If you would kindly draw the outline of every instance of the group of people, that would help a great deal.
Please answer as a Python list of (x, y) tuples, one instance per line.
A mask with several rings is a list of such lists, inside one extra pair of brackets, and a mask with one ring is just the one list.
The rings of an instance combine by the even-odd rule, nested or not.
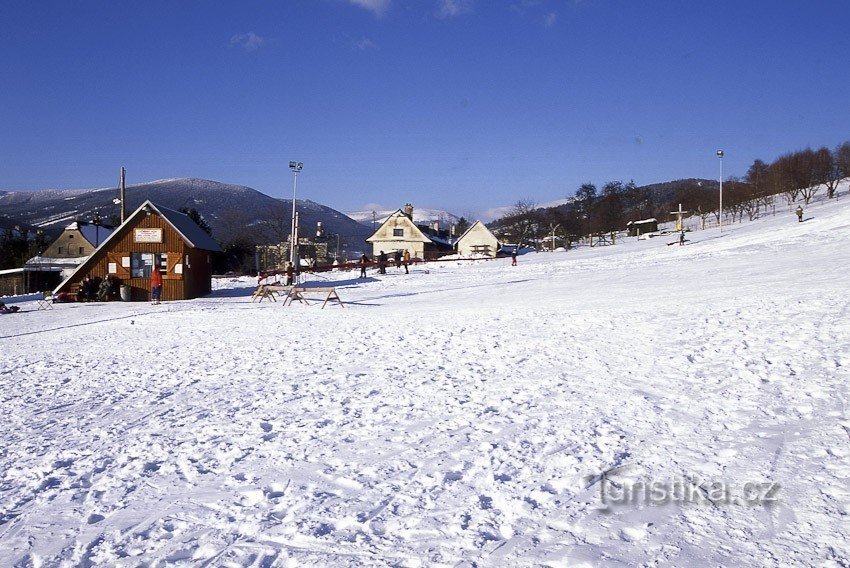
[(101, 301), (109, 301), (115, 299), (118, 293), (118, 283), (116, 279), (109, 274), (103, 279), (96, 277), (86, 277), (81, 284), (80, 290), (78, 294), (78, 300), (82, 302)]
[[(405, 273), (409, 275), (409, 265), (411, 261), (411, 255), (408, 249), (396, 250), (393, 255), (393, 262), (398, 271), (404, 268)], [(389, 256), (383, 251), (381, 251), (377, 257), (378, 274), (386, 274), (386, 268), (389, 263)], [(360, 271), (360, 278), (367, 278), (366, 269), (370, 263), (368, 256), (364, 252), (359, 259)]]

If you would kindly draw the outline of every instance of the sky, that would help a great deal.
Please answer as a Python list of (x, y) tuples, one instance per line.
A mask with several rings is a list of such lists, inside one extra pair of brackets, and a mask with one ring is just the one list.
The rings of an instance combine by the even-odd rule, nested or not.
[(278, 198), (292, 195), (291, 159), (305, 164), (298, 180), (299, 195), (344, 211), (375, 204), (396, 208), (407, 202), (466, 214), (529, 199), (542, 203), (571, 196), (582, 182), (634, 181), (640, 185), (689, 177), (718, 178), (717, 148), (725, 149), (724, 175), (743, 175), (754, 159), (773, 160), (784, 152), (850, 141), (850, 7), (845, 0), (680, 2), (595, 0), (370, 0), (111, 1), (39, 2), (0, 0), (0, 191), (116, 186), (120, 166), (127, 167), (128, 183), (180, 177), (196, 177), (246, 185)]

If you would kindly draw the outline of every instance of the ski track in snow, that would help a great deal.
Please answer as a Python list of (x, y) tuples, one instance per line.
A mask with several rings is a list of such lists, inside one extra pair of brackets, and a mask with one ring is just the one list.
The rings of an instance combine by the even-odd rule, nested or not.
[[(340, 288), (347, 308), (250, 303), (251, 282), (237, 282), (207, 298), (155, 307), (141, 304), (59, 305), (52, 311), (0, 316), (2, 426), (0, 456), (0, 566), (188, 565), (281, 566), (294, 562), (311, 565), (480, 566), (531, 565), (657, 566), (849, 565), (850, 464), (848, 248), (850, 197), (813, 209), (814, 219), (798, 225), (791, 215), (731, 226), (722, 238), (713, 230), (691, 233), (688, 247), (665, 246), (672, 236), (605, 248), (523, 256), (515, 269), (505, 261), (435, 265)], [(652, 480), (677, 476), (742, 485), (749, 480), (780, 483), (780, 502), (769, 506), (693, 504), (606, 506), (599, 497), (599, 473), (623, 466), (638, 468)]]

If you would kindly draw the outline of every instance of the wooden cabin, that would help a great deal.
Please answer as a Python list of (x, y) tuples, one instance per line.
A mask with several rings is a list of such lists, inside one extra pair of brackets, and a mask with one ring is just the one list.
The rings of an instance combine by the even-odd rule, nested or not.
[(479, 221), (475, 221), (461, 236), (455, 244), (458, 254), (462, 257), (469, 257), (483, 255), (495, 258), (499, 248), (499, 241), (487, 227)]
[(65, 292), (76, 294), (85, 276), (102, 279), (109, 275), (118, 280), (119, 284), (131, 287), (131, 300), (148, 300), (150, 296), (150, 276), (154, 265), (158, 265), (163, 276), (162, 301), (190, 299), (209, 294), (211, 290), (212, 264), (211, 253), (222, 251), (217, 242), (185, 214), (146, 201), (114, 230), (89, 257), (63, 282), (54, 290), (54, 294)]
[(647, 233), (658, 232), (658, 221), (654, 218), (641, 220), (627, 222), (626, 228), (628, 232), (628, 236), (639, 236)]

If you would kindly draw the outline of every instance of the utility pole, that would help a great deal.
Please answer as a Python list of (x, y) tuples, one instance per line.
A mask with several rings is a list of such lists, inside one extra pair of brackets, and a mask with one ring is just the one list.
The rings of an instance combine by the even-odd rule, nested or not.
[(292, 266), (297, 279), (298, 268), (297, 261), (297, 249), (298, 245), (297, 234), (296, 192), (297, 190), (297, 177), (303, 168), (303, 162), (289, 161), (289, 167), (294, 175), (293, 188), (292, 211), (292, 217), (290, 251), (290, 262)]
[(125, 222), (126, 216), (126, 187), (125, 183), (126, 179), (126, 172), (124, 167), (122, 165), (120, 175), (120, 193), (119, 197), (120, 201), (120, 220), (122, 224)]
[(719, 208), (719, 231), (721, 235), (722, 233), (723, 204), (723, 182), (722, 167), (724, 152), (722, 149), (716, 152), (717, 157), (718, 155), (720, 166), (720, 180), (719, 178), (720, 185)]

